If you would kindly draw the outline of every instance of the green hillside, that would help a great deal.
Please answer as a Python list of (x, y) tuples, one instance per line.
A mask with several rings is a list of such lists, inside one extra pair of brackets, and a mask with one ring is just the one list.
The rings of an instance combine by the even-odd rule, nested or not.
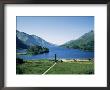
[(89, 31), (91, 32), (86, 33), (82, 36), (79, 38), (75, 40), (72, 40), (62, 45), (61, 46), (61, 47), (70, 48), (78, 49), (90, 51), (94, 51), (94, 31)]
[[(16, 49), (21, 50), (26, 49), (26, 54), (29, 54), (33, 55), (34, 54), (35, 55), (44, 53), (48, 53), (49, 51), (50, 50), (46, 47), (43, 46), (46, 46), (48, 43), (48, 47), (49, 45), (53, 46), (41, 38), (36, 36), (27, 34), (23, 32), (19, 32), (17, 29), (16, 34)], [(23, 53), (16, 53), (19, 54), (25, 54)]]
[(16, 49), (27, 49), (28, 47), (29, 46), (25, 44), (20, 40), (18, 38), (18, 37), (16, 37)]

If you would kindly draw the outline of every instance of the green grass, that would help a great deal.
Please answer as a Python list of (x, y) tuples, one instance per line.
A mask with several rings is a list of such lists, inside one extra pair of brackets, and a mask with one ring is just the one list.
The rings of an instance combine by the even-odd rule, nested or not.
[(19, 74), (41, 74), (45, 71), (52, 65), (53, 65), (54, 62), (49, 62), (46, 60), (40, 60), (42, 61), (38, 60), (40, 61), (26, 61), (22, 64), (17, 64), (16, 67), (16, 73)]
[(92, 62), (86, 61), (88, 62), (70, 62), (72, 63), (68, 62), (57, 63), (52, 69), (47, 72), (47, 74), (93, 74), (94, 72), (94, 67), (93, 62)]
[[(80, 62), (56, 62), (58, 63), (45, 74), (94, 74), (94, 62), (92, 61), (82, 61), (84, 62), (78, 61)], [(30, 61), (26, 61), (22, 64), (17, 64), (16, 69), (16, 73), (19, 74), (43, 74), (43, 72), (45, 72), (48, 68), (54, 64), (54, 63), (53, 61), (43, 60), (28, 60)]]

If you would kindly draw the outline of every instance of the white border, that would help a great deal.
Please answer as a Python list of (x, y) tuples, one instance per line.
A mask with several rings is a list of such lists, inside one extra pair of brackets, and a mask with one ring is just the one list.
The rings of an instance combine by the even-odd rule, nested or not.
[[(11, 4), (5, 6), (5, 46), (6, 50), (5, 57), (5, 87), (106, 87), (107, 85), (107, 5), (105, 4), (101, 5), (86, 5), (88, 4), (84, 5), (71, 5), (47, 5), (21, 5)], [(95, 29), (94, 27), (95, 35), (95, 74), (93, 75), (16, 75), (16, 16), (95, 16)]]

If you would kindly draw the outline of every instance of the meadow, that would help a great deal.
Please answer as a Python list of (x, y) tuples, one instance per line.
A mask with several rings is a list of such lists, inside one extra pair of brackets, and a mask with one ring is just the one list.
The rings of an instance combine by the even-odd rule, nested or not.
[(46, 75), (51, 74), (94, 74), (94, 64), (93, 60), (91, 61), (87, 60), (89, 61), (75, 61), (71, 62), (73, 61), (67, 62), (59, 62), (61, 61), (56, 62), (56, 64), (50, 69), (49, 68), (55, 63), (55, 61), (45, 60), (26, 60), (28, 61), (23, 61), (23, 63), (21, 64), (16, 64), (16, 74), (39, 74), (37, 75), (41, 74), (40, 75), (44, 73), (48, 68), (49, 70), (47, 70), (49, 71), (45, 73)]

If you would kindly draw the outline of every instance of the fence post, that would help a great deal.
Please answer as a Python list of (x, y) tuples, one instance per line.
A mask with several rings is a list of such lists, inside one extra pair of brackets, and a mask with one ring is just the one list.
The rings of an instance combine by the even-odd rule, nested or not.
[(55, 56), (55, 62), (57, 62), (56, 57), (56, 53)]

